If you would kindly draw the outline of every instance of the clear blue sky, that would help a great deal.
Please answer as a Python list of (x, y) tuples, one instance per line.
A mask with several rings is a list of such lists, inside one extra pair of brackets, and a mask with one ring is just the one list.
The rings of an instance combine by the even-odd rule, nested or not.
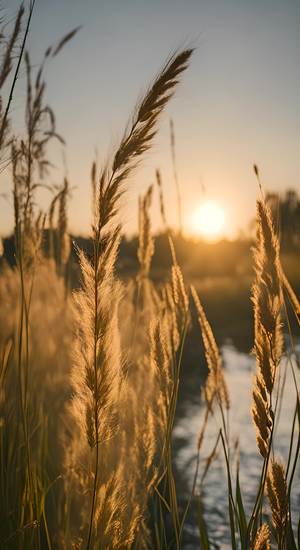
[[(155, 168), (161, 167), (167, 202), (167, 215), (171, 222), (176, 223), (176, 206), (169, 146), (169, 117), (174, 119), (176, 132), (178, 168), (184, 205), (184, 222), (187, 228), (196, 207), (203, 201), (202, 183), (206, 190), (206, 198), (218, 202), (226, 211), (226, 233), (231, 236), (240, 228), (245, 228), (254, 213), (257, 190), (252, 170), (253, 161), (259, 165), (266, 188), (281, 191), (290, 186), (300, 191), (299, 167), (300, 153), (300, 0), (37, 0), (28, 45), (33, 61), (38, 64), (46, 47), (75, 26), (82, 25), (80, 33), (47, 68), (47, 97), (56, 114), (58, 128), (67, 141), (66, 155), (69, 177), (74, 188), (70, 211), (70, 226), (73, 231), (87, 233), (90, 219), (90, 167), (96, 148), (100, 162), (118, 141), (135, 102), (172, 50), (190, 43), (197, 46), (191, 65), (162, 120), (160, 132), (153, 149), (129, 184), (129, 190), (123, 201), (122, 216), (126, 230), (130, 232), (136, 228), (137, 196), (153, 181)], [(24, 73), (22, 71), (14, 99), (13, 116), (18, 131), (23, 131), (22, 110), (24, 98)], [(7, 233), (12, 226), (12, 210), (1, 201), (0, 232)], [(56, 147), (51, 154), (57, 167), (52, 173), (52, 182), (60, 182), (62, 168), (62, 150)], [(10, 16), (15, 12), (19, 2), (3, 0), (4, 13)], [(156, 201), (153, 208), (153, 222), (157, 228), (160, 220)], [(1, 184), (1, 191), (9, 192), (9, 173)], [(40, 198), (44, 206), (47, 202), (47, 194)]]

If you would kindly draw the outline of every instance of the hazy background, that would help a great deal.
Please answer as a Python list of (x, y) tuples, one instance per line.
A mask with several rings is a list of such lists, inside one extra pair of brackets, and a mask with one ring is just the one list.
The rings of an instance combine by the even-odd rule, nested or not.
[[(176, 198), (172, 175), (169, 139), (169, 117), (174, 119), (176, 133), (178, 168), (183, 199), (184, 224), (186, 232), (190, 232), (190, 221), (196, 207), (204, 200), (203, 185), (206, 199), (217, 201), (226, 213), (224, 233), (232, 238), (239, 229), (245, 229), (254, 213), (257, 186), (252, 171), (252, 165), (255, 161), (260, 167), (266, 188), (279, 191), (291, 186), (299, 191), (300, 127), (300, 2), (296, 0), (185, 0), (111, 1), (95, 0), (36, 0), (28, 44), (33, 62), (38, 64), (46, 47), (77, 25), (83, 25), (80, 33), (47, 68), (47, 97), (57, 116), (57, 128), (67, 141), (65, 153), (68, 174), (74, 189), (69, 214), (71, 231), (87, 233), (90, 219), (90, 166), (97, 150), (100, 164), (118, 141), (136, 100), (156, 73), (170, 52), (183, 45), (195, 45), (197, 50), (179, 88), (164, 117), (155, 146), (130, 184), (130, 189), (124, 201), (123, 214), (126, 232), (131, 233), (135, 230), (137, 218), (136, 207), (138, 194), (153, 180), (156, 166), (161, 168), (165, 189), (169, 222), (176, 223)], [(12, 115), (17, 133), (23, 130), (24, 74), (22, 69), (12, 105)], [(12, 207), (1, 201), (0, 234), (9, 234), (13, 225)], [(52, 180), (60, 183), (63, 169), (63, 151), (61, 146), (53, 148), (52, 158), (56, 166), (52, 173)], [(1, 14), (8, 22), (15, 13), (20, 2), (3, 0)], [(10, 179), (7, 171), (1, 178), (1, 192), (10, 193)], [(153, 208), (153, 222), (156, 229), (160, 222), (158, 207)], [(45, 192), (41, 198), (42, 204), (48, 204), (50, 198)]]

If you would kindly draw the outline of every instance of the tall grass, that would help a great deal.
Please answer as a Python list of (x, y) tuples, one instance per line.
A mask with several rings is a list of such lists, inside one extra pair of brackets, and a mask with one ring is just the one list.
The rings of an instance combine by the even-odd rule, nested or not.
[[(45, 99), (44, 69), (46, 62), (57, 55), (79, 29), (75, 29), (46, 51), (41, 66), (33, 70), (28, 52), (24, 56), (27, 90), (25, 110), (25, 136), (9, 138), (8, 110), (1, 112), (1, 153), (10, 151), (14, 208), (15, 267), (10, 267), (2, 260), (0, 278), (0, 547), (4, 549), (103, 549), (182, 548), (186, 523), (192, 510), (197, 513), (199, 528), (199, 546), (206, 549), (213, 548), (214, 536), (207, 527), (209, 513), (201, 497), (201, 489), (215, 456), (222, 452), (227, 477), (228, 527), (233, 549), (300, 548), (299, 533), (295, 532), (291, 503), (300, 446), (300, 411), (297, 373), (291, 360), (295, 391), (295, 409), (286, 465), (276, 456), (275, 439), (284, 384), (280, 371), (284, 353), (283, 322), (290, 328), (288, 315), (291, 307), (299, 317), (299, 301), (284, 272), (280, 260), (280, 240), (263, 196), (257, 202), (256, 241), (253, 251), (254, 277), (252, 292), (256, 375), (249, 387), (253, 397), (249, 420), (253, 422), (257, 438), (257, 457), (262, 469), (249, 516), (244, 506), (244, 491), (239, 482), (243, 461), (238, 459), (230, 428), (231, 404), (221, 354), (198, 292), (191, 286), (191, 302), (187, 282), (179, 265), (167, 218), (160, 171), (156, 172), (162, 221), (169, 239), (170, 272), (167, 280), (154, 284), (150, 277), (155, 241), (151, 226), (153, 185), (140, 197), (138, 207), (139, 233), (137, 253), (139, 270), (131, 280), (120, 280), (116, 272), (122, 229), (120, 222), (121, 198), (125, 194), (137, 166), (153, 143), (160, 118), (192, 56), (192, 49), (177, 52), (169, 58), (137, 106), (114, 153), (100, 171), (94, 162), (91, 173), (92, 200), (91, 255), (79, 249), (72, 253), (68, 225), (68, 203), (71, 187), (67, 178), (60, 187), (52, 187), (49, 208), (45, 214), (37, 209), (37, 189), (41, 181), (47, 188), (48, 146), (52, 138), (64, 142), (57, 132), (54, 114)], [(184, 351), (189, 344), (187, 338), (195, 312), (209, 374), (202, 390), (202, 423), (199, 431), (191, 491), (182, 504), (174, 462), (173, 434), (176, 417)], [(21, 7), (4, 51), (0, 83), (13, 71), (13, 49), (20, 36), (24, 13)], [(201, 471), (203, 444), (210, 421), (218, 423), (217, 438)], [(74, 252), (77, 256), (81, 274), (80, 288), (70, 293), (70, 269), (74, 267)], [(181, 230), (181, 205), (176, 168), (174, 129), (171, 125), (171, 144), (178, 198), (179, 224)]]

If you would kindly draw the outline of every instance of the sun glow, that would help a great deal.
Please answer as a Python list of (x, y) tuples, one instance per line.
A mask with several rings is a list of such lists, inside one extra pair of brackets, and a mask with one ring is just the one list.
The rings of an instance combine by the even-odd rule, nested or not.
[(225, 220), (225, 214), (223, 209), (217, 204), (213, 202), (205, 202), (199, 207), (195, 210), (192, 220), (193, 228), (194, 232), (203, 237), (209, 240), (213, 240), (221, 235)]

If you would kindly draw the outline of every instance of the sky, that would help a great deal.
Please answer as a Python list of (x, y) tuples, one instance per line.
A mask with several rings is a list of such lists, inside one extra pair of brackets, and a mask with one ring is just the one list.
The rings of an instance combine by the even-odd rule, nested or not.
[[(172, 173), (169, 132), (170, 117), (175, 122), (177, 166), (183, 205), (183, 225), (186, 233), (191, 232), (195, 212), (203, 202), (216, 202), (225, 212), (224, 234), (232, 238), (241, 230), (246, 231), (254, 214), (258, 190), (252, 167), (254, 162), (259, 165), (263, 183), (266, 189), (283, 192), (286, 188), (294, 188), (300, 192), (299, 166), (300, 152), (300, 0), (37, 0), (27, 45), (34, 65), (39, 63), (46, 48), (76, 26), (82, 25), (80, 32), (46, 68), (47, 100), (55, 111), (58, 130), (66, 140), (66, 149), (56, 145), (51, 152), (54, 165), (50, 178), (53, 183), (61, 183), (65, 164), (73, 191), (68, 214), (71, 232), (88, 234), (90, 222), (90, 168), (96, 153), (100, 165), (116, 147), (136, 103), (156, 75), (170, 53), (179, 48), (192, 45), (196, 48), (191, 63), (161, 120), (160, 128), (152, 149), (145, 157), (140, 168), (128, 182), (128, 189), (122, 201), (121, 216), (125, 231), (130, 234), (137, 229), (137, 199), (155, 179), (155, 168), (161, 168), (168, 220), (171, 225), (177, 225), (176, 193)], [(20, 133), (24, 130), (23, 114), (25, 74), (22, 69), (13, 101), (12, 117), (16, 131)], [(8, 234), (13, 225), (12, 205), (1, 200), (0, 234)], [(14, 0), (2, 0), (2, 11), (9, 20), (16, 11), (19, 3)], [(151, 210), (154, 229), (159, 230), (161, 226), (157, 197)], [(8, 170), (1, 180), (1, 192), (10, 193), (10, 176)], [(43, 192), (39, 199), (44, 208), (50, 201), (50, 193)]]

